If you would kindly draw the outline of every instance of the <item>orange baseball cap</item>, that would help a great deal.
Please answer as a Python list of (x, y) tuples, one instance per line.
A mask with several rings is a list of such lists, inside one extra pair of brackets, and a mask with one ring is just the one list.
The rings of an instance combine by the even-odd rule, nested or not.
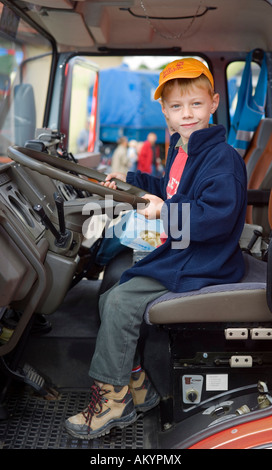
[(159, 81), (159, 85), (154, 94), (154, 99), (156, 100), (161, 97), (162, 91), (164, 86), (167, 81), (178, 78), (194, 78), (199, 77), (202, 73), (208, 78), (211, 84), (214, 89), (214, 80), (212, 75), (208, 68), (200, 61), (196, 59), (192, 58), (185, 58), (176, 60), (168, 64), (160, 74)]

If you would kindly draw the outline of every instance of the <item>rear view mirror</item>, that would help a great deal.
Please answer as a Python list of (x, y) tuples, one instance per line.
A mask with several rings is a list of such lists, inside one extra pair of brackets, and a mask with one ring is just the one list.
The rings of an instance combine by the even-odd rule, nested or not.
[(32, 85), (28, 84), (19, 84), (14, 87), (14, 121), (15, 143), (19, 146), (23, 146), (27, 140), (34, 139), (35, 135), (36, 123), (36, 113), (34, 95), (33, 89)]

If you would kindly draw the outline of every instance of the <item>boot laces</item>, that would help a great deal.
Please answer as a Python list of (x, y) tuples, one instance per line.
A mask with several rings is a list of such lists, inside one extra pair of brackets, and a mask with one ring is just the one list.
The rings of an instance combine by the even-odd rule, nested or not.
[(87, 408), (82, 412), (87, 424), (88, 428), (89, 429), (90, 429), (91, 423), (92, 418), (94, 414), (99, 414), (102, 410), (103, 403), (107, 402), (108, 401), (104, 396), (105, 394), (109, 392), (109, 390), (101, 389), (98, 385), (95, 385), (91, 386), (91, 395), (90, 402)]

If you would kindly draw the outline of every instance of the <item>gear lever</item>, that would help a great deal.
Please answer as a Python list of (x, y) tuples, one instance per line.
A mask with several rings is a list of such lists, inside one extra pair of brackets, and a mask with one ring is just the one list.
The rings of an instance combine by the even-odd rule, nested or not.
[(58, 193), (54, 193), (54, 198), (57, 209), (58, 214), (59, 224), (60, 233), (63, 237), (64, 236), (66, 235), (66, 231), (64, 215), (64, 203), (63, 199)]
[(62, 198), (58, 194), (54, 194), (54, 198), (55, 200), (58, 213), (60, 231), (59, 229), (58, 231), (49, 218), (44, 209), (42, 205), (38, 204), (33, 207), (34, 211), (36, 212), (47, 229), (51, 231), (51, 232), (55, 238), (55, 242), (57, 246), (64, 248), (66, 244), (70, 238), (71, 233), (65, 227), (64, 213), (63, 206), (63, 202)]

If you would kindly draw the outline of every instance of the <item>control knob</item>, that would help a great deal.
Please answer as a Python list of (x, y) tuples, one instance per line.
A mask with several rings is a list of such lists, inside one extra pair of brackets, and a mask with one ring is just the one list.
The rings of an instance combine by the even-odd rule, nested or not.
[(198, 399), (198, 393), (195, 389), (191, 389), (186, 392), (186, 399), (193, 403)]

